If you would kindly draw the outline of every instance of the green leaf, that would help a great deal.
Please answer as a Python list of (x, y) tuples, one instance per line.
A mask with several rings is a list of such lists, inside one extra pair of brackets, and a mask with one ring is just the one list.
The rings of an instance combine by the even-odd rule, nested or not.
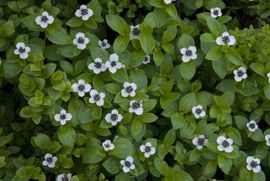
[(74, 129), (70, 127), (66, 127), (62, 126), (58, 129), (57, 134), (58, 138), (63, 145), (68, 145), (73, 148), (74, 145), (76, 140), (76, 133)]
[(269, 100), (270, 100), (270, 86), (268, 83), (266, 86), (265, 85), (263, 89), (265, 97)]
[(166, 134), (164, 138), (164, 144), (167, 145), (171, 145), (175, 142), (176, 136), (175, 132), (172, 128), (171, 130), (169, 130)]
[(196, 70), (195, 63), (194, 65), (193, 61), (190, 61), (186, 63), (181, 63), (180, 67), (180, 71), (181, 75), (183, 78), (188, 80), (192, 79), (192, 78), (195, 74)]
[(66, 22), (66, 26), (67, 25), (71, 27), (78, 27), (82, 25), (83, 23), (83, 21), (77, 17), (74, 17), (72, 18)]
[(225, 61), (222, 59), (216, 61), (212, 61), (212, 67), (218, 76), (222, 79), (224, 79), (227, 74), (228, 71), (227, 68)]
[(230, 105), (229, 105), (227, 101), (226, 103), (226, 99), (225, 101), (222, 97), (216, 96), (214, 96), (214, 99), (217, 106), (223, 111), (227, 113), (230, 113), (231, 111)]
[(143, 130), (145, 125), (143, 124), (145, 123), (141, 123), (143, 122), (137, 120), (133, 120), (131, 126), (131, 135), (134, 137), (136, 137), (141, 134)]
[(206, 19), (206, 23), (209, 29), (212, 34), (218, 36), (216, 35), (220, 35), (223, 31), (223, 29), (221, 23), (217, 20), (211, 17), (212, 16), (207, 16)]
[(141, 25), (140, 28), (140, 41), (142, 48), (146, 54), (151, 54), (155, 46), (155, 39), (153, 37), (152, 32), (152, 28), (149, 26), (145, 26)]
[(111, 174), (117, 174), (120, 170), (120, 164), (119, 159), (111, 157), (112, 158), (109, 158), (102, 164), (103, 166), (106, 170), (107, 171)]
[(221, 51), (220, 46), (217, 46), (213, 48), (207, 53), (205, 58), (209, 60), (220, 60), (223, 54), (222, 49)]
[(64, 61), (60, 61), (60, 65), (63, 70), (64, 71), (69, 74), (73, 74), (73, 70), (74, 72), (72, 64), (68, 62), (63, 60)]
[(110, 28), (115, 31), (119, 33), (120, 35), (125, 36), (129, 36), (130, 29), (129, 26), (122, 17), (115, 15), (106, 15), (106, 21)]
[(186, 124), (186, 119), (185, 121), (184, 116), (178, 113), (176, 113), (172, 115), (171, 118), (172, 125), (174, 130), (181, 128)]
[(123, 69), (119, 69), (116, 73), (112, 74), (110, 74), (110, 75), (114, 81), (121, 83), (123, 83), (127, 81), (128, 79), (128, 77), (127, 70), (122, 68)]
[(55, 33), (50, 33), (46, 31), (46, 37), (53, 43), (57, 45), (65, 45), (69, 44), (70, 40), (69, 36), (67, 34), (66, 30), (60, 26), (60, 27), (57, 28), (54, 32)]
[(177, 31), (177, 27), (175, 26), (169, 26), (165, 32), (163, 33), (162, 38), (162, 42), (167, 42), (171, 41), (176, 37)]
[(139, 121), (146, 123), (150, 123), (155, 122), (158, 118), (159, 117), (152, 113), (143, 113), (142, 115), (135, 118), (134, 120)]
[(195, 45), (195, 43), (192, 37), (193, 36), (191, 36), (187, 34), (182, 34), (179, 39), (177, 44), (180, 49), (183, 48), (189, 48), (187, 47)]
[(5, 145), (10, 142), (13, 138), (13, 134), (11, 132), (9, 135), (5, 136), (0, 136), (0, 147), (4, 146)]
[(197, 101), (194, 93), (192, 92), (190, 93), (189, 93), (185, 95), (180, 99), (179, 106), (179, 110), (184, 112), (185, 113), (190, 112), (192, 109), (192, 107), (197, 105)]
[(258, 74), (264, 77), (265, 75), (265, 68), (263, 64), (261, 63), (253, 63), (251, 64), (250, 65), (251, 69)]
[(130, 156), (134, 154), (135, 152), (135, 148), (131, 141), (129, 139), (125, 138), (120, 138), (116, 140), (112, 143), (115, 145), (115, 149), (114, 149), (108, 153), (110, 154), (108, 155), (116, 156), (114, 157), (121, 158), (127, 158), (125, 157)]
[(232, 160), (224, 157), (225, 156), (219, 155), (218, 158), (218, 165), (225, 174), (229, 174), (231, 168), (233, 164)]
[(170, 18), (166, 11), (162, 8), (155, 8), (153, 12), (153, 17), (156, 27), (159, 28), (165, 25), (170, 19)]
[(240, 66), (244, 66), (246, 64), (244, 64), (241, 56), (233, 49), (229, 49), (229, 51), (225, 53), (225, 58), (230, 62), (236, 65)]
[(136, 70), (128, 72), (130, 73), (129, 80), (137, 85), (138, 89), (141, 89), (147, 87), (148, 81), (144, 71), (142, 70)]
[(127, 47), (130, 41), (130, 40), (127, 36), (123, 36), (119, 35), (120, 36), (116, 36), (118, 37), (114, 40), (113, 47), (115, 53), (122, 53)]

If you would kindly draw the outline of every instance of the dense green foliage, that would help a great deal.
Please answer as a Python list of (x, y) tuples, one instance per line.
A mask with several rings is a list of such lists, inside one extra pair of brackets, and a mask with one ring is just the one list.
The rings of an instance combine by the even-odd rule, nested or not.
[(77, 181), (114, 180), (118, 181), (139, 180), (189, 181), (196, 180), (203, 181), (210, 180), (261, 181), (270, 180), (270, 63), (269, 59), (270, 53), (270, 1), (226, 0), (95, 0), (88, 1), (72, 0), (0, 0), (0, 181), (52, 180), (63, 181)]

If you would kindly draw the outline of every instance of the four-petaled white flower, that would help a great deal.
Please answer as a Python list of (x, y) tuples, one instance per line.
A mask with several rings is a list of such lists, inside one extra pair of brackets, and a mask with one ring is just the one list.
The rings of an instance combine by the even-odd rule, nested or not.
[(58, 160), (56, 156), (54, 156), (50, 153), (46, 153), (44, 157), (44, 159), (42, 163), (42, 165), (46, 166), (50, 168), (54, 168), (57, 160)]
[(252, 156), (248, 156), (246, 160), (247, 166), (246, 165), (247, 170), (254, 171), (252, 172), (259, 173), (261, 170), (260, 161), (261, 160)]
[(190, 46), (187, 48), (181, 48), (180, 51), (182, 55), (182, 61), (186, 63), (187, 61), (188, 63), (191, 59), (195, 60), (193, 59), (197, 59), (197, 55), (196, 52), (197, 50), (195, 46)]
[(147, 55), (144, 57), (143, 64), (147, 64), (150, 63), (151, 59), (150, 55)]
[(130, 28), (130, 38), (131, 40), (135, 39), (139, 39), (140, 35), (140, 25), (134, 25), (136, 26), (131, 25)]
[(90, 96), (89, 101), (90, 103), (94, 103), (98, 106), (103, 106), (104, 104), (105, 93), (101, 92), (96, 91), (98, 90), (92, 89), (90, 92)]
[(196, 105), (198, 106), (194, 106), (192, 109), (192, 112), (196, 119), (199, 119), (200, 117), (204, 117), (206, 114), (204, 110), (203, 109), (202, 105)]
[(245, 67), (241, 67), (233, 71), (234, 75), (234, 77), (235, 81), (240, 82), (248, 77), (246, 71), (247, 73), (247, 68)]
[(220, 8), (218, 7), (214, 7), (216, 8), (212, 8), (210, 9), (211, 15), (211, 17), (216, 18), (222, 16), (222, 13)]
[(72, 118), (72, 116), (69, 112), (68, 114), (65, 109), (62, 109), (58, 115), (57, 113), (54, 117), (55, 120), (60, 122), (61, 125), (65, 125), (68, 120), (69, 122)]
[(268, 134), (266, 135), (265, 136), (266, 145), (270, 147), (270, 134)]
[(54, 19), (54, 17), (50, 15), (49, 14), (47, 11), (43, 11), (45, 12), (42, 12), (41, 16), (37, 16), (35, 19), (35, 21), (39, 26), (40, 24), (40, 27), (44, 29), (45, 27), (46, 29), (48, 25), (53, 23)]
[(101, 58), (97, 58), (93, 61), (95, 62), (93, 62), (88, 65), (88, 69), (92, 70), (95, 74), (98, 74), (102, 72), (106, 71), (107, 68), (104, 63), (103, 63)]
[(99, 46), (103, 49), (106, 49), (110, 48), (110, 45), (107, 39), (103, 39), (105, 40), (99, 40), (98, 42)]
[(249, 131), (252, 132), (256, 131), (258, 128), (258, 127), (257, 123), (253, 120), (249, 121), (246, 125)]
[(141, 145), (140, 148), (140, 150), (143, 154), (144, 152), (144, 157), (149, 158), (150, 156), (155, 154), (156, 152), (155, 146), (154, 148), (151, 143), (152, 142), (148, 142), (146, 143)]
[(118, 124), (118, 123), (122, 121), (123, 117), (122, 115), (118, 113), (118, 110), (114, 109), (110, 112), (112, 113), (107, 113), (105, 117), (106, 122), (110, 123), (113, 127), (114, 126)]
[(77, 46), (77, 48), (81, 50), (85, 49), (88, 43), (89, 43), (89, 39), (86, 37), (84, 33), (80, 32), (78, 32), (75, 36), (75, 38), (73, 40), (73, 44)]
[(16, 55), (20, 55), (18, 56), (22, 59), (27, 59), (28, 57), (28, 55), (31, 50), (31, 48), (27, 46), (22, 42), (18, 42), (16, 45), (16, 49), (14, 50), (14, 54)]
[(134, 97), (136, 95), (137, 85), (134, 83), (125, 82), (124, 81), (123, 88), (121, 91), (121, 95), (124, 97), (129, 97), (127, 96)]
[(129, 112), (131, 113), (135, 112), (134, 113), (138, 115), (142, 115), (143, 113), (143, 106), (142, 108), (143, 104), (142, 105), (143, 101), (141, 101), (131, 100), (130, 103)]
[(232, 35), (231, 35), (227, 32), (223, 32), (221, 36), (220, 36), (216, 39), (216, 43), (219, 45), (234, 45), (236, 41), (235, 37)]
[(110, 72), (114, 74), (114, 72), (115, 74), (117, 70), (122, 68), (125, 67), (120, 61), (119, 63), (119, 57), (116, 53), (112, 53), (114, 54), (111, 54), (108, 61), (106, 61), (105, 65), (109, 70)]
[(131, 170), (135, 169), (135, 165), (133, 163), (134, 159), (133, 161), (133, 157), (129, 156), (124, 160), (121, 160), (120, 163), (122, 165), (122, 169), (124, 173), (127, 173)]
[(268, 81), (270, 84), (270, 71), (268, 74), (267, 72)]
[(233, 141), (231, 138), (227, 138), (224, 136), (219, 136), (216, 141), (217, 141), (218, 145), (218, 147), (217, 147), (219, 151), (225, 151), (227, 153), (231, 153), (233, 150), (233, 145), (232, 147)]
[(106, 152), (114, 149), (115, 147), (115, 145), (111, 142), (112, 141), (108, 139), (106, 140), (102, 143), (102, 145), (105, 152), (106, 150)]
[(93, 10), (89, 8), (85, 5), (81, 5), (79, 9), (76, 10), (75, 15), (77, 17), (81, 17), (82, 19), (82, 20), (86, 21), (91, 17), (93, 16)]
[(173, 1), (177, 1), (175, 0), (163, 0), (165, 4), (169, 4), (173, 2)]
[(208, 142), (208, 138), (207, 140), (204, 135), (200, 135), (195, 137), (194, 137), (192, 141), (193, 145), (197, 147), (198, 150), (199, 148), (199, 150), (203, 148)]
[(71, 181), (71, 173), (67, 174), (64, 173), (57, 176), (57, 181)]
[(72, 86), (74, 92), (77, 92), (80, 97), (82, 97), (86, 94), (85, 93), (91, 92), (90, 91), (92, 87), (90, 84), (86, 83), (85, 82), (85, 81), (81, 79), (77, 82), (79, 83), (74, 83)]

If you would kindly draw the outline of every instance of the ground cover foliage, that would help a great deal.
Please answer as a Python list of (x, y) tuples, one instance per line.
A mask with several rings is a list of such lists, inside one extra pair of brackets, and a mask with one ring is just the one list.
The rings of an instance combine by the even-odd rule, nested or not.
[(108, 180), (125, 181), (130, 180), (201, 181), (212, 180), (259, 181), (270, 180), (270, 127), (270, 29), (269, 25), (270, 1), (226, 0), (94, 0), (89, 1), (73, 0), (24, 0), (12, 1), (0, 0), (0, 176), (0, 180), (7, 181), (49, 180), (66, 181), (81, 181)]

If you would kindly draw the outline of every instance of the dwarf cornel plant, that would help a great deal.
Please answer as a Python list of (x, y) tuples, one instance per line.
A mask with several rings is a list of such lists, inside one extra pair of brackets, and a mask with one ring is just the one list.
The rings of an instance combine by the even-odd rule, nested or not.
[(173, 181), (204, 181), (215, 180), (238, 181), (270, 181), (270, 60), (270, 3), (266, 0), (126, 0), (45, 0), (0, 0), (0, 181), (93, 181), (97, 180), (134, 181), (154, 180)]

